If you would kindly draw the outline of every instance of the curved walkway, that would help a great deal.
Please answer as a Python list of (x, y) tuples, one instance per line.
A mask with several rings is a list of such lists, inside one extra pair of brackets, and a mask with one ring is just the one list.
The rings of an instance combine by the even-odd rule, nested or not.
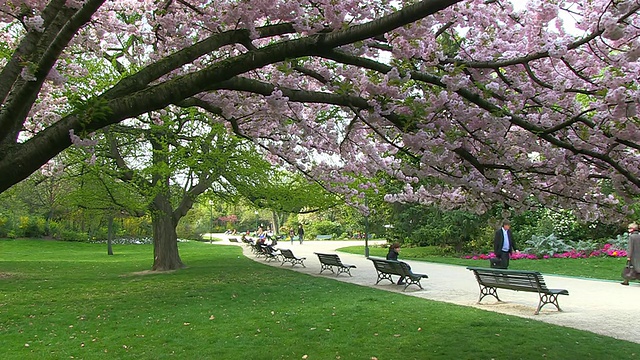
[[(485, 297), (481, 304), (477, 304), (479, 293), (479, 287), (472, 273), (462, 266), (439, 264), (407, 260), (403, 260), (411, 265), (413, 272), (427, 274), (430, 278), (422, 280), (423, 291), (412, 285), (403, 293), (402, 286), (392, 285), (386, 280), (375, 286), (377, 275), (372, 263), (362, 255), (349, 254), (340, 252), (339, 256), (344, 263), (355, 264), (357, 268), (351, 270), (353, 277), (343, 274), (338, 276), (326, 271), (319, 275), (320, 264), (314, 252), (334, 253), (338, 248), (355, 245), (364, 245), (362, 241), (305, 241), (302, 245), (298, 243), (280, 242), (276, 248), (291, 249), (297, 257), (306, 257), (305, 264), (307, 268), (286, 264), (281, 267), (315, 276), (320, 276), (346, 282), (417, 297), (467, 306), (574, 328), (633, 342), (640, 343), (640, 312), (637, 307), (640, 302), (640, 284), (634, 283), (627, 287), (621, 285), (617, 282), (550, 275), (544, 275), (545, 281), (550, 288), (560, 288), (569, 290), (570, 296), (559, 296), (559, 303), (563, 311), (559, 312), (551, 305), (546, 305), (538, 315), (533, 315), (538, 303), (538, 295), (533, 293), (504, 290), (497, 290), (503, 302), (497, 302), (491, 297)], [(279, 262), (256, 259), (248, 247), (241, 244), (228, 242), (226, 234), (215, 234), (226, 241), (216, 243), (239, 245), (243, 247), (245, 256), (268, 265), (280, 267)]]

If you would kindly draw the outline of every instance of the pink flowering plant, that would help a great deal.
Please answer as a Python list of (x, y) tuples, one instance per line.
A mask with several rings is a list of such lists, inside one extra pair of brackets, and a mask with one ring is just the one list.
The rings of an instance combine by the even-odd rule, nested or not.
[[(626, 243), (629, 235), (625, 233), (610, 241), (600, 247), (594, 242), (586, 241), (581, 241), (573, 243), (565, 242), (553, 235), (547, 237), (537, 236), (532, 236), (532, 239), (525, 243), (530, 246), (520, 252), (511, 254), (510, 259), (515, 260), (525, 259), (532, 260), (555, 258), (563, 258), (572, 259), (596, 257), (627, 257)], [(462, 258), (474, 260), (486, 260), (496, 256), (491, 252), (487, 254), (466, 255)]]

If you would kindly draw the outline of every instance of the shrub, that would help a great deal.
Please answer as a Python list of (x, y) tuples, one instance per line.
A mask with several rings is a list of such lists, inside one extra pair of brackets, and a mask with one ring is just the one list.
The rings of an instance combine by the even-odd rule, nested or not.
[(335, 237), (344, 232), (343, 231), (341, 223), (325, 220), (321, 221), (313, 222), (305, 228), (305, 238), (309, 239), (313, 238), (317, 235), (332, 235)]
[(525, 244), (529, 246), (523, 249), (523, 253), (534, 254), (540, 256), (548, 255), (549, 256), (559, 253), (567, 252), (573, 249), (573, 246), (566, 243), (562, 240), (558, 238), (553, 234), (547, 236), (543, 236), (533, 235), (530, 240), (525, 241)]
[(449, 239), (451, 236), (451, 227), (438, 227), (422, 226), (413, 231), (413, 238), (409, 239), (409, 243), (419, 246), (444, 245), (446, 244), (446, 239)]
[(625, 232), (625, 233), (621, 235), (616, 235), (618, 236), (614, 239), (610, 239), (609, 242), (612, 246), (618, 249), (626, 249), (628, 245), (628, 242), (629, 234)]
[(19, 219), (18, 229), (17, 233), (18, 237), (38, 238), (42, 237), (45, 233), (45, 226), (46, 222), (43, 218), (30, 216), (21, 216)]

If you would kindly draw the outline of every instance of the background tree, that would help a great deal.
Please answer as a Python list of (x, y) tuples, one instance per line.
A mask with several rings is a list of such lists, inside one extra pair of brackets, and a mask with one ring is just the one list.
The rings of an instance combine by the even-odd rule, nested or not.
[(274, 229), (277, 234), (289, 215), (314, 213), (325, 210), (344, 202), (341, 198), (328, 191), (317, 183), (311, 182), (298, 173), (289, 172), (277, 167), (274, 167), (256, 175), (256, 180), (241, 190), (249, 201), (258, 208), (271, 210)]
[(175, 111), (141, 117), (135, 121), (108, 128), (104, 133), (104, 155), (98, 150), (98, 156), (111, 159), (107, 164), (113, 176), (136, 185), (145, 198), (152, 219), (154, 244), (154, 259), (153, 270), (170, 270), (183, 267), (178, 250), (176, 230), (179, 222), (188, 212), (201, 194), (228, 198), (239, 197), (243, 188), (260, 176), (260, 169), (268, 170), (269, 164), (263, 161), (246, 141), (230, 135), (220, 125), (211, 125), (206, 115), (195, 111), (175, 109)]
[[(71, 164), (64, 169), (69, 178), (69, 185), (73, 186), (66, 195), (65, 207), (72, 211), (80, 211), (83, 217), (86, 217), (96, 223), (93, 230), (89, 231), (90, 239), (107, 239), (107, 255), (113, 255), (113, 242), (116, 232), (114, 221), (116, 218), (131, 217), (145, 217), (147, 202), (144, 197), (133, 185), (112, 177), (103, 167), (95, 164), (90, 164), (80, 159), (82, 155), (80, 151), (74, 151), (75, 159), (65, 159)], [(106, 234), (100, 233), (106, 226)], [(143, 232), (135, 235), (148, 235)], [(70, 151), (64, 154), (69, 155)]]

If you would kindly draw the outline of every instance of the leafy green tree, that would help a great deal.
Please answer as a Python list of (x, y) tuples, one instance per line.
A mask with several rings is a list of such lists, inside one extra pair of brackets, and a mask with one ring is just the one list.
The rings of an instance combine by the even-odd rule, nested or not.
[(141, 124), (112, 126), (104, 132), (104, 142), (97, 151), (105, 158), (104, 168), (120, 180), (133, 184), (144, 197), (153, 223), (154, 255), (153, 270), (172, 270), (184, 267), (179, 255), (176, 230), (179, 222), (191, 209), (199, 196), (206, 193), (211, 197), (216, 196), (230, 200), (240, 196), (241, 192), (260, 172), (259, 167), (268, 168), (268, 164), (261, 163), (252, 146), (245, 140), (229, 135), (223, 127), (209, 124), (207, 116), (198, 112), (175, 108), (173, 112), (158, 114), (153, 113), (138, 119)]
[(318, 183), (307, 179), (299, 173), (292, 172), (276, 167), (272, 167), (261, 173), (257, 174), (256, 180), (242, 190), (249, 202), (258, 208), (270, 210), (276, 234), (289, 215), (294, 214), (310, 214), (334, 207), (343, 202), (340, 197), (329, 192)]

